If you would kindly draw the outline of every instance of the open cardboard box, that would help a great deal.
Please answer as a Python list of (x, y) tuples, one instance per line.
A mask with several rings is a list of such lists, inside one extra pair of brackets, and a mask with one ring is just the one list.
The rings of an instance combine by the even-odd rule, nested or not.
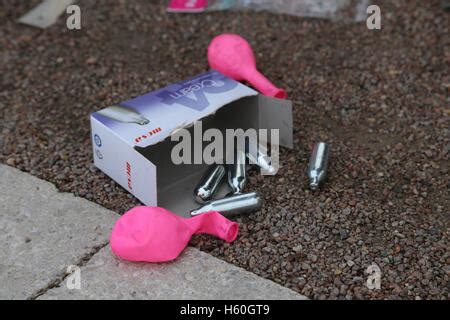
[[(217, 128), (223, 132), (227, 129), (279, 129), (280, 146), (292, 148), (292, 101), (272, 98), (261, 95), (254, 90), (213, 70), (187, 80), (170, 85), (164, 88), (101, 110), (91, 114), (91, 126), (94, 161), (95, 165), (146, 205), (163, 207), (183, 216), (188, 216), (191, 210), (200, 206), (193, 199), (193, 191), (206, 168), (207, 164), (174, 164), (171, 158), (172, 149), (179, 141), (171, 141), (171, 136), (181, 128), (186, 128), (191, 132), (192, 150), (194, 146), (195, 133), (201, 135), (209, 128)], [(203, 132), (194, 132), (194, 123), (201, 119)], [(223, 186), (216, 196), (221, 197), (227, 193), (227, 187)], [(211, 142), (202, 142), (202, 148)]]

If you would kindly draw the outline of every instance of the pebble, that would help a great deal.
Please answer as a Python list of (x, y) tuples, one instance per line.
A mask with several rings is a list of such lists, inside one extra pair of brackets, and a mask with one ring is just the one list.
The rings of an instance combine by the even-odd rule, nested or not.
[(344, 229), (340, 229), (342, 230), (339, 230), (339, 235), (341, 240), (344, 240), (348, 238), (348, 231)]

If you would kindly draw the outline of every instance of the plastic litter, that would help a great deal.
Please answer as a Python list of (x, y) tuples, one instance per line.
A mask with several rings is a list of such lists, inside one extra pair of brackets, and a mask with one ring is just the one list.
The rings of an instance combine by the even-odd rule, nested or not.
[(19, 18), (18, 22), (43, 29), (47, 28), (54, 24), (58, 20), (59, 16), (65, 12), (67, 7), (71, 4), (77, 2), (74, 0), (45, 0), (24, 15)]
[(169, 2), (168, 11), (173, 12), (195, 12), (225, 10), (245, 10), (266, 11), (297, 16), (323, 18), (337, 20), (360, 21), (365, 20), (367, 16), (366, 9), (369, 4), (369, 0), (207, 0), (173, 0)]

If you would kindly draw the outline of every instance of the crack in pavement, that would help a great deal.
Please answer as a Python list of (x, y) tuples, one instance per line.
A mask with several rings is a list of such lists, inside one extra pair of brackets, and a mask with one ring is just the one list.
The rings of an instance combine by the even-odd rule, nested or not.
[[(54, 288), (60, 287), (61, 285), (71, 273), (66, 272), (68, 271), (63, 271), (52, 281), (45, 287), (38, 290), (34, 293), (29, 296), (26, 300), (36, 300), (41, 296), (45, 294), (50, 290)], [(85, 266), (93, 257), (96, 254), (102, 249), (108, 245), (109, 241), (103, 244), (93, 247), (88, 253), (81, 257), (78, 261), (74, 266), (81, 267)]]

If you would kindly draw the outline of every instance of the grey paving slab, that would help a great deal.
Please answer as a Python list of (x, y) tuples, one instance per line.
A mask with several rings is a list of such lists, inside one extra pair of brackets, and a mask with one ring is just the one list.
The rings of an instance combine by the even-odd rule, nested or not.
[(115, 257), (110, 251), (109, 246), (104, 248), (89, 261), (89, 263), (80, 270), (80, 289), (68, 289), (66, 281), (62, 283), (60, 287), (52, 289), (38, 299), (304, 299), (306, 298), (291, 290), (211, 256), (194, 248), (188, 248), (175, 262), (160, 264), (132, 263), (123, 261)]
[[(115, 213), (86, 200), (67, 193), (60, 193), (52, 184), (0, 163), (0, 299), (28, 299), (32, 298), (47, 299), (303, 299), (304, 297), (275, 283), (213, 257), (194, 248), (189, 248), (174, 262), (163, 264), (129, 263), (118, 259), (110, 252), (108, 241), (111, 228), (119, 216)], [(67, 285), (67, 268), (73, 264), (81, 267), (81, 289), (68, 290)]]
[(52, 184), (0, 163), (0, 299), (27, 299), (56, 281), (63, 276), (69, 265), (76, 264), (91, 253), (94, 248), (107, 243), (111, 227), (117, 218), (117, 214), (93, 203), (66, 193), (60, 193)]

